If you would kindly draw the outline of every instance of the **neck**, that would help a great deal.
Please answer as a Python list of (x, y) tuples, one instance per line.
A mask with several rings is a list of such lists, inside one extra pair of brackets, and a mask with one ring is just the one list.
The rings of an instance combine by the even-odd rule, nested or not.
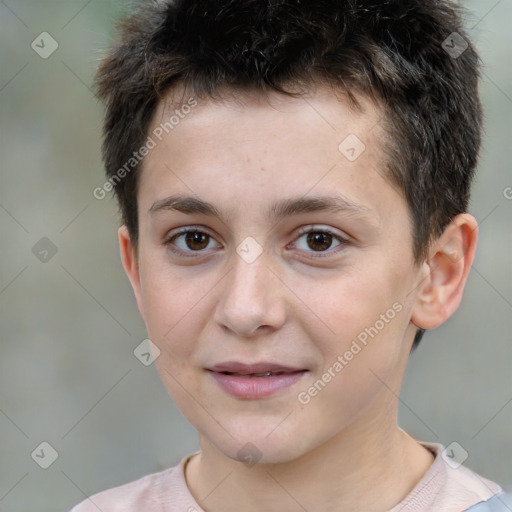
[[(202, 451), (187, 464), (186, 477), (189, 489), (200, 506), (209, 512), (232, 512), (242, 509), (247, 512), (292, 510), (314, 512), (354, 511), (383, 512), (390, 510), (407, 496), (421, 479), (433, 462), (432, 454), (404, 432), (396, 427), (396, 418), (390, 426), (389, 418), (376, 421), (363, 418), (313, 450), (289, 462), (248, 467), (225, 456), (204, 438), (200, 438)], [(368, 410), (369, 418), (374, 411)]]

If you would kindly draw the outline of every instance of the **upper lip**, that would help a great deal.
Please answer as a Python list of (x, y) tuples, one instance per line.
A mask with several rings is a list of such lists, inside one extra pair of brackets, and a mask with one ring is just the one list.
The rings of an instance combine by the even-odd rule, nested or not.
[(277, 363), (267, 362), (261, 362), (252, 364), (248, 364), (234, 361), (222, 362), (206, 369), (215, 372), (226, 372), (240, 374), (255, 374), (271, 372), (284, 372), (291, 373), (299, 371), (305, 371), (305, 368), (285, 366)]

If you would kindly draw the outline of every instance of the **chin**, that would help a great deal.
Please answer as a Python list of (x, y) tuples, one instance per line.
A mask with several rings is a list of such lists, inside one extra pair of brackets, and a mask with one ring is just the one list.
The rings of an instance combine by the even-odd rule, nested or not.
[(279, 435), (275, 431), (269, 434), (273, 429), (268, 427), (268, 423), (259, 429), (256, 424), (244, 430), (240, 424), (239, 427), (243, 434), (238, 435), (231, 437), (227, 434), (216, 438), (208, 437), (211, 443), (225, 456), (235, 461), (243, 463), (249, 467), (255, 464), (281, 464), (288, 463), (304, 455), (310, 449), (305, 443), (303, 437), (297, 432), (293, 432), (289, 430), (282, 430)]

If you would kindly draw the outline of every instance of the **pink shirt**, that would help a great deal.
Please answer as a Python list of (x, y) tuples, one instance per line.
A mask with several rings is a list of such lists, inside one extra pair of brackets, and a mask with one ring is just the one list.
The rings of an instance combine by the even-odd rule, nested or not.
[[(186, 464), (192, 455), (183, 458), (178, 465), (163, 471), (151, 474), (132, 482), (95, 494), (74, 507), (70, 512), (144, 512), (204, 512), (192, 496), (185, 481), (184, 470)], [(434, 454), (435, 458), (433, 463), (421, 480), (406, 498), (388, 512), (461, 512), (478, 503), (486, 500), (501, 491), (501, 486), (480, 476), (463, 466), (454, 469), (441, 456), (444, 446), (436, 443), (420, 443)]]

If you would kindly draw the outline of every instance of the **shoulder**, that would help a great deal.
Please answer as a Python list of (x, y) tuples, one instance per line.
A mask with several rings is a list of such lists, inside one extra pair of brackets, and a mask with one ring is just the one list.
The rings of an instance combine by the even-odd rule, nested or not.
[(481, 502), (468, 509), (467, 508), (467, 512), (509, 512), (512, 508), (512, 493), (500, 492), (485, 502)]
[(154, 511), (156, 506), (162, 504), (163, 496), (163, 489), (164, 484), (167, 497), (173, 496), (178, 500), (187, 492), (186, 485), (182, 476), (182, 466), (184, 458), (179, 464), (163, 471), (147, 475), (139, 479), (92, 495), (75, 506), (70, 512), (104, 512), (147, 512)]
[[(455, 452), (455, 448), (450, 444), (447, 449), (442, 444), (419, 442), (423, 446), (431, 451), (434, 456), (434, 461), (425, 475), (409, 495), (390, 512), (410, 512), (418, 510), (425, 510), (438, 512), (459, 511), (472, 511), (475, 506), (494, 503), (490, 501), (503, 492), (498, 484), (483, 477), (464, 466), (456, 460), (463, 458)], [(475, 508), (473, 512), (494, 512), (494, 509)]]
[(469, 506), (489, 500), (494, 496), (503, 491), (500, 485), (484, 477), (458, 462), (457, 461), (453, 449), (447, 448), (439, 444), (431, 443), (430, 447), (437, 451), (437, 457), (439, 465), (439, 473), (443, 475), (443, 485), (441, 494), (447, 503), (462, 507), (462, 510), (466, 510)]

